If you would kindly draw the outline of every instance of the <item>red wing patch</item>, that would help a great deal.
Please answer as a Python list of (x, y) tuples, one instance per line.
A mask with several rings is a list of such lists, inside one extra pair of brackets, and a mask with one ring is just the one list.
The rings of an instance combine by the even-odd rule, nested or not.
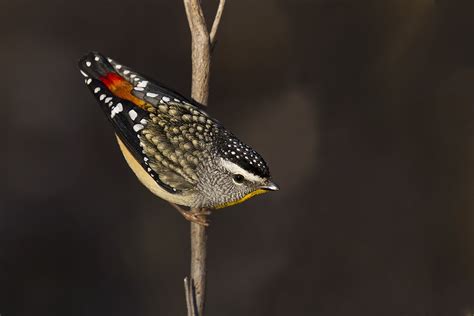
[(131, 93), (133, 89), (133, 85), (122, 77), (115, 73), (110, 72), (106, 75), (98, 79), (109, 89), (111, 93), (117, 97), (130, 101), (139, 107), (145, 109), (144, 104), (145, 106), (145, 101), (138, 98)]

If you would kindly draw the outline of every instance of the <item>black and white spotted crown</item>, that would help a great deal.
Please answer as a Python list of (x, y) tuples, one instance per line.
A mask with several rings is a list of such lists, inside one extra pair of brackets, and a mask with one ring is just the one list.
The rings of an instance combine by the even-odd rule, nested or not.
[(249, 146), (241, 141), (231, 133), (223, 128), (220, 133), (217, 134), (216, 141), (219, 154), (224, 158), (238, 165), (245, 170), (263, 178), (269, 178), (270, 176), (269, 169), (266, 163), (260, 154), (259, 154)]

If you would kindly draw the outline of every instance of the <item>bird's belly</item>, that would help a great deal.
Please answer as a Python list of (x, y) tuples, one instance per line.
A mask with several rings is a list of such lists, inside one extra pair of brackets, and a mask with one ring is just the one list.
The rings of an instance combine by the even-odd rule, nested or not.
[(161, 187), (156, 182), (142, 167), (136, 160), (125, 145), (118, 136), (116, 136), (120, 148), (123, 155), (129, 166), (133, 171), (142, 184), (149, 189), (152, 193), (161, 198), (167, 201), (177, 204), (186, 206), (190, 206), (192, 203), (189, 195), (172, 194)]

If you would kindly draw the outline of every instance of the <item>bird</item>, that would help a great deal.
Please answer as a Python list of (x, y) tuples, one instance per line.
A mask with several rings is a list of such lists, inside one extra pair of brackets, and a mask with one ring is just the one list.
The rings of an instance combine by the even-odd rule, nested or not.
[[(203, 209), (214, 210), (238, 204), (262, 193), (280, 190), (271, 178), (268, 166), (262, 156), (228, 130), (217, 120), (208, 115), (201, 104), (191, 98), (187, 98), (171, 89), (98, 52), (90, 52), (79, 59), (78, 65), (85, 83), (104, 112), (113, 127), (119, 147), (127, 163), (141, 183), (155, 195), (173, 204), (187, 220), (204, 225), (208, 224), (207, 220), (202, 218), (202, 214), (209, 215), (210, 211), (202, 213)], [(189, 207), (186, 211), (180, 206)]]

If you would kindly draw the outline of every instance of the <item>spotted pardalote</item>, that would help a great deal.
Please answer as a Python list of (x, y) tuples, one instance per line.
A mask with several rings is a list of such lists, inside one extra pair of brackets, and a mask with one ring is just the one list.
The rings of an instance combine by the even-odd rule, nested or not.
[(79, 67), (86, 84), (98, 102), (113, 126), (119, 146), (127, 162), (140, 181), (154, 194), (172, 203), (193, 208), (207, 208), (216, 209), (236, 204), (262, 193), (278, 190), (277, 186), (272, 182), (267, 164), (259, 154), (227, 130), (216, 120), (210, 117), (198, 103), (179, 94), (117, 62), (93, 51), (79, 60)]

